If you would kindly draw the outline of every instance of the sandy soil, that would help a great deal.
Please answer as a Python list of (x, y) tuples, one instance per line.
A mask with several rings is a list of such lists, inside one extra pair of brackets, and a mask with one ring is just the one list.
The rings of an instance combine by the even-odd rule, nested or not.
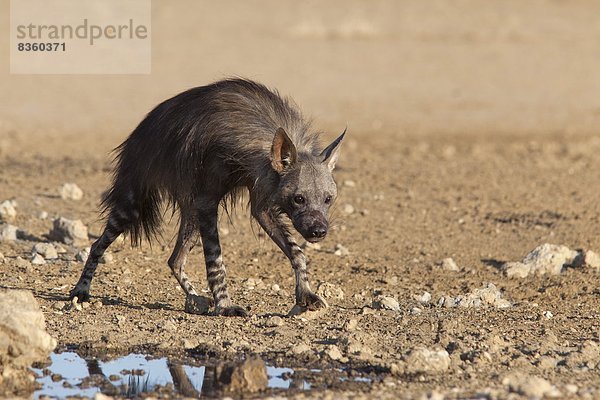
[[(374, 379), (371, 385), (316, 381), (314, 396), (382, 398), (475, 398), (526, 398), (544, 384), (527, 377), (541, 377), (554, 386), (545, 394), (577, 398), (600, 397), (600, 272), (589, 267), (567, 268), (558, 276), (507, 278), (500, 268), (502, 262), (519, 260), (540, 243), (552, 243), (600, 251), (599, 221), (600, 119), (597, 2), (526, 2), (426, 2), (332, 3), (318, 12), (303, 4), (285, 7), (267, 2), (260, 7), (223, 3), (202, 14), (205, 4), (178, 3), (173, 9), (154, 1), (154, 57), (152, 76), (87, 77), (81, 76), (3, 76), (0, 142), (0, 200), (15, 198), (19, 215), (11, 222), (24, 232), (16, 242), (0, 242), (0, 286), (32, 289), (43, 307), (50, 333), (59, 340), (61, 349), (72, 348), (84, 354), (122, 354), (135, 349), (185, 358), (202, 353), (233, 360), (256, 352), (277, 365), (347, 368), (348, 374)], [(61, 244), (67, 252), (44, 265), (29, 264), (32, 245), (45, 239), (56, 215), (84, 221), (92, 239), (102, 231), (97, 202), (110, 179), (110, 151), (156, 102), (180, 90), (233, 73), (256, 78), (293, 96), (331, 137), (347, 123), (350, 128), (336, 174), (340, 193), (334, 220), (335, 228), (319, 249), (307, 248), (313, 285), (332, 284), (327, 313), (313, 317), (272, 319), (287, 314), (293, 303), (293, 274), (282, 254), (251, 223), (243, 205), (231, 218), (220, 221), (231, 296), (253, 314), (249, 320), (185, 314), (183, 294), (165, 264), (173, 245), (176, 219), (166, 223), (162, 243), (132, 249), (126, 242), (112, 247), (113, 262), (100, 266), (92, 287), (93, 305), (80, 311), (62, 309), (83, 265), (74, 256), (82, 248)], [(467, 294), (492, 282), (510, 304), (509, 308), (439, 306), (439, 298)], [(447, 351), (450, 363), (436, 362), (420, 369), (412, 356), (420, 348)], [(187, 271), (200, 287), (206, 286), (201, 253), (195, 250)], [(57, 191), (64, 182), (75, 182), (85, 191), (82, 201), (62, 200)], [(399, 300), (399, 311), (372, 308), (381, 294)], [(438, 265), (447, 256), (455, 260), (460, 270), (451, 272)], [(340, 350), (343, 359), (331, 360), (333, 345)], [(350, 254), (335, 255), (336, 244), (342, 244)], [(430, 292), (431, 300), (424, 305), (416, 297)]]

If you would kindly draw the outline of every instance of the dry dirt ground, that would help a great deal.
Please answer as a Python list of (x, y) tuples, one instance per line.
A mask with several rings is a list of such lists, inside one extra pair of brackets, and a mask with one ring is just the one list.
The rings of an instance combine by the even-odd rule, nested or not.
[[(186, 357), (186, 348), (199, 347), (193, 351), (234, 359), (254, 352), (285, 366), (309, 365), (318, 368), (345, 367), (355, 374), (373, 379), (373, 383), (351, 386), (333, 382), (334, 396), (349, 388), (370, 397), (414, 397), (434, 390), (451, 398), (468, 398), (483, 394), (503, 398), (519, 388), (509, 382), (511, 374), (544, 377), (565, 397), (576, 387), (579, 397), (599, 397), (598, 349), (600, 310), (599, 273), (590, 268), (567, 268), (560, 276), (507, 278), (498, 267), (502, 261), (518, 260), (539, 243), (551, 242), (575, 248), (600, 249), (597, 230), (600, 211), (597, 200), (600, 141), (592, 137), (563, 137), (482, 139), (466, 136), (431, 140), (425, 137), (396, 139), (392, 134), (355, 135), (348, 139), (336, 176), (340, 186), (334, 229), (319, 249), (307, 249), (314, 286), (324, 282), (334, 285), (329, 310), (316, 318), (284, 318), (273, 323), (272, 316), (285, 316), (293, 304), (293, 276), (283, 255), (256, 230), (252, 230), (243, 207), (229, 220), (222, 218), (224, 252), (233, 300), (249, 309), (253, 317), (244, 319), (192, 315), (184, 313), (184, 297), (165, 263), (173, 244), (174, 222), (166, 226), (163, 243), (131, 249), (126, 243), (112, 248), (113, 262), (100, 266), (92, 289), (94, 305), (82, 310), (60, 310), (83, 265), (73, 259), (78, 249), (62, 244), (68, 252), (40, 267), (16, 259), (29, 260), (32, 244), (44, 240), (56, 215), (83, 219), (94, 238), (102, 228), (96, 212), (98, 198), (108, 183), (109, 163), (106, 158), (44, 157), (5, 157), (1, 163), (3, 192), (18, 200), (16, 224), (24, 232), (20, 241), (0, 244), (4, 259), (0, 276), (3, 286), (32, 289), (43, 307), (50, 333), (58, 339), (61, 347), (99, 354), (126, 352), (136, 348), (153, 353)], [(466, 294), (489, 283), (495, 284), (511, 307), (449, 308), (437, 305), (440, 297)], [(420, 347), (449, 352), (449, 367), (429, 366), (433, 370), (420, 372), (410, 361), (409, 353)], [(65, 177), (80, 184), (85, 194), (81, 202), (63, 200), (56, 194)], [(187, 265), (194, 280), (206, 287), (201, 258), (197, 250)], [(398, 298), (400, 311), (372, 309), (377, 294)], [(453, 257), (461, 270), (451, 272), (436, 265), (445, 257)], [(346, 359), (333, 361), (327, 353), (336, 345)], [(426, 291), (433, 297), (427, 305), (415, 298)], [(338, 242), (350, 252), (344, 256), (333, 254)], [(309, 346), (305, 353), (295, 354), (300, 343)], [(37, 217), (41, 210), (49, 213), (47, 220)], [(326, 391), (326, 383), (314, 387)], [(356, 320), (356, 327), (348, 326), (350, 320)]]
[[(150, 76), (10, 76), (3, 69), (0, 105), (0, 200), (16, 199), (18, 216), (10, 222), (21, 230), (17, 242), (0, 242), (0, 286), (32, 289), (44, 310), (49, 332), (59, 340), (59, 350), (72, 349), (84, 355), (121, 355), (132, 351), (190, 359), (200, 357), (234, 359), (257, 353), (274, 365), (332, 370), (311, 382), (313, 392), (265, 393), (318, 398), (519, 398), (547, 396), (600, 399), (600, 271), (590, 267), (566, 268), (560, 275), (508, 278), (501, 269), (502, 262), (519, 260), (539, 244), (551, 243), (600, 252), (600, 115), (599, 2), (590, 1), (381, 1), (375, 2), (258, 3), (177, 1), (153, 3), (153, 70)], [(56, 216), (82, 220), (89, 227), (90, 243), (102, 230), (97, 204), (110, 179), (110, 150), (119, 144), (152, 106), (179, 91), (234, 74), (252, 77), (293, 96), (331, 140), (348, 123), (349, 131), (335, 175), (340, 187), (332, 231), (319, 249), (307, 248), (313, 287), (326, 288), (330, 307), (323, 315), (285, 318), (293, 303), (293, 273), (280, 251), (252, 225), (243, 204), (233, 216), (221, 220), (222, 242), (233, 300), (251, 311), (249, 320), (185, 314), (184, 296), (165, 263), (172, 249), (177, 216), (166, 222), (162, 242), (131, 249), (127, 242), (111, 247), (112, 263), (100, 265), (92, 289), (92, 305), (79, 311), (64, 309), (69, 289), (77, 280), (83, 266), (74, 257), (84, 246), (60, 245), (67, 251), (44, 265), (30, 264), (32, 245), (45, 240)], [(492, 283), (510, 307), (445, 307), (439, 300), (471, 293)], [(186, 269), (199, 287), (206, 287), (201, 251), (195, 249)], [(60, 199), (57, 189), (66, 182), (75, 182), (85, 191), (82, 201)], [(382, 295), (398, 299), (398, 311), (374, 308)], [(335, 368), (350, 378), (369, 378), (371, 383), (333, 378)], [(439, 263), (451, 256), (459, 270), (447, 270)], [(435, 360), (419, 360), (425, 349), (434, 352)], [(0, 39), (0, 48), (8, 55), (7, 40)], [(349, 251), (335, 253), (338, 243)], [(8, 1), (0, 9), (8, 17)]]

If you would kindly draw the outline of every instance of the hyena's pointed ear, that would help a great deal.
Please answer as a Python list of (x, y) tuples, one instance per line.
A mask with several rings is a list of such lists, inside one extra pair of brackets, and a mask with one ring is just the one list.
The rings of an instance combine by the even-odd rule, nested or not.
[(322, 162), (327, 165), (330, 171), (333, 171), (334, 168), (339, 156), (341, 145), (342, 140), (346, 133), (346, 129), (344, 129), (343, 133), (321, 152)]
[(287, 168), (296, 162), (297, 156), (297, 151), (295, 146), (283, 128), (278, 128), (274, 137), (271, 149), (271, 164), (274, 170), (279, 173), (283, 172)]

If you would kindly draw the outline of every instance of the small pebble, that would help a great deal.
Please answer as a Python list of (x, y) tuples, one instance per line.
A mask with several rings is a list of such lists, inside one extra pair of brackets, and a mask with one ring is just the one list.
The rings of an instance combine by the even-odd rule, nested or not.
[(388, 296), (380, 296), (375, 300), (373, 304), (374, 308), (381, 309), (385, 309), (395, 311), (400, 311), (400, 306), (398, 300), (397, 301), (394, 297)]
[(345, 204), (343, 207), (343, 212), (347, 214), (351, 214), (354, 213), (355, 209), (351, 204)]
[(292, 353), (297, 354), (301, 354), (312, 351), (311, 350), (311, 349), (308, 345), (304, 343), (299, 343), (301, 344), (298, 344), (292, 348)]
[(16, 217), (17, 213), (15, 208), (17, 203), (13, 200), (6, 200), (0, 203), (0, 220), (8, 221), (13, 219)]
[(423, 304), (428, 304), (431, 300), (431, 295), (429, 292), (425, 291), (422, 295), (415, 295), (414, 298), (418, 301)]
[(81, 220), (70, 220), (63, 217), (59, 217), (53, 221), (53, 228), (48, 235), (50, 239), (67, 244), (80, 245), (88, 242), (88, 232), (86, 227)]
[(37, 243), (33, 246), (32, 250), (32, 254), (38, 254), (42, 256), (46, 259), (54, 259), (58, 258), (58, 253), (54, 246), (50, 243)]
[(31, 264), (36, 265), (42, 265), (46, 264), (45, 258), (41, 256), (41, 255), (36, 253), (37, 254), (34, 254), (31, 260)]
[(73, 200), (78, 201), (82, 199), (83, 195), (83, 191), (74, 183), (65, 183), (59, 190), (60, 197), (64, 200)]
[(344, 186), (349, 187), (355, 187), (356, 185), (355, 181), (351, 180), (344, 180), (343, 183)]
[(284, 323), (282, 318), (278, 316), (272, 316), (265, 321), (264, 326), (267, 327), (275, 327), (283, 325), (283, 323)]
[(350, 332), (354, 331), (357, 329), (358, 325), (358, 320), (356, 319), (349, 319), (344, 325), (344, 330)]
[(114, 257), (113, 254), (109, 252), (105, 252), (100, 258), (99, 261), (99, 263), (104, 264), (110, 264), (114, 261)]
[(343, 355), (340, 350), (336, 345), (331, 345), (333, 346), (329, 346), (325, 353), (329, 358), (335, 361), (341, 360), (343, 357)]
[(452, 258), (446, 258), (441, 261), (441, 266), (444, 270), (451, 271), (459, 271), (460, 269), (456, 263)]
[(88, 257), (89, 257), (90, 248), (86, 248), (79, 251), (77, 253), (75, 257), (77, 261), (86, 263)]
[(335, 255), (343, 257), (343, 256), (347, 256), (350, 254), (348, 249), (341, 244), (336, 244), (334, 252)]
[(40, 211), (37, 216), (38, 216), (38, 218), (43, 220), (47, 219), (49, 215), (48, 212), (44, 211)]
[(15, 241), (17, 240), (17, 236), (18, 228), (15, 226), (9, 224), (5, 224), (0, 226), (0, 242)]

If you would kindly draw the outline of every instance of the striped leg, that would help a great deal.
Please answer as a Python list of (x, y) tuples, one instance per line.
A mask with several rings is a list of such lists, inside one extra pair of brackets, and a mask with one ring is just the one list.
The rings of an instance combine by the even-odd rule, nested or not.
[(129, 222), (128, 218), (121, 216), (124, 214), (112, 211), (110, 215), (106, 226), (103, 233), (99, 239), (95, 241), (91, 247), (90, 253), (86, 262), (82, 273), (77, 284), (70, 292), (70, 299), (77, 298), (79, 302), (89, 301), (90, 296), (89, 294), (91, 282), (95, 273), (100, 257), (104, 254), (105, 250), (109, 247), (120, 234), (124, 232), (124, 228)]
[(306, 258), (302, 250), (296, 242), (293, 236), (286, 227), (279, 217), (271, 215), (268, 211), (253, 211), (253, 215), (265, 231), (284, 253), (288, 257), (295, 272), (296, 287), (295, 288), (296, 304), (305, 309), (314, 310), (327, 307), (327, 303), (319, 296), (313, 292), (309, 285)]
[(233, 305), (229, 296), (226, 283), (226, 271), (223, 263), (219, 238), (218, 233), (218, 206), (215, 205), (208, 208), (198, 210), (198, 221), (202, 242), (207, 272), (207, 280), (215, 302), (215, 312), (217, 315), (230, 316), (247, 316), (247, 312), (243, 308)]
[(181, 287), (188, 296), (197, 296), (197, 292), (189, 280), (184, 270), (190, 250), (195, 246), (198, 240), (197, 225), (195, 215), (187, 210), (182, 209), (180, 226), (177, 241), (174, 250), (168, 261), (168, 264)]

